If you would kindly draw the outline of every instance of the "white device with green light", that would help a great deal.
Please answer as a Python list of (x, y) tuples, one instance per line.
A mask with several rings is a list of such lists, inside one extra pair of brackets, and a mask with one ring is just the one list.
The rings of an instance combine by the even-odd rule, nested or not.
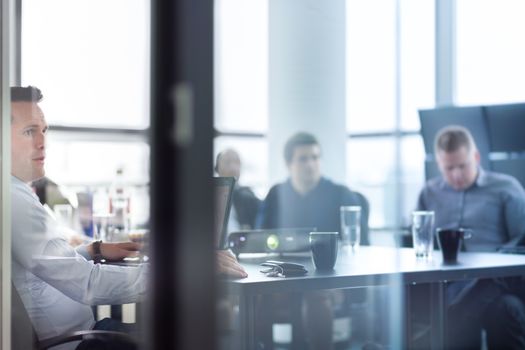
[(244, 253), (280, 253), (303, 252), (310, 251), (309, 236), (310, 232), (316, 231), (316, 228), (288, 228), (261, 230), (248, 230), (229, 233), (227, 246), (237, 255)]

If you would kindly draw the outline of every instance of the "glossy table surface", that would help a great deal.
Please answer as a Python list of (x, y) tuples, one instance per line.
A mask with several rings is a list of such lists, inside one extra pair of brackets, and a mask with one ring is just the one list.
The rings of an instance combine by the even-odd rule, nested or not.
[[(519, 275), (525, 273), (525, 255), (519, 255), (495, 253), (475, 253), (461, 252), (457, 264), (451, 265), (443, 264), (440, 251), (434, 251), (431, 260), (417, 259), (412, 248), (364, 247), (360, 247), (355, 253), (340, 250), (334, 271), (320, 271), (316, 270), (308, 254), (292, 256), (267, 256), (249, 257), (240, 255), (239, 261), (245, 268), (250, 276), (244, 279), (231, 279), (226, 282), (228, 290), (235, 293), (259, 294), (275, 291), (299, 291), (325, 289), (359, 287), (397, 283), (405, 284), (441, 282), (484, 277), (488, 278)], [(275, 260), (295, 262), (303, 264), (309, 272), (305, 275), (300, 277), (268, 277), (259, 271), (263, 269), (259, 264), (267, 260)]]

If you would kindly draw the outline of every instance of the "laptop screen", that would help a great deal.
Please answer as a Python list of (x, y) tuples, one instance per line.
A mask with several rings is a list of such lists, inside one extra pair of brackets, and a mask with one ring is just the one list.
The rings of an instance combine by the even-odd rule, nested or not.
[(214, 221), (214, 229), (215, 245), (217, 249), (226, 249), (228, 220), (230, 215), (230, 210), (232, 202), (232, 194), (235, 182), (234, 177), (213, 177), (214, 184), (215, 198)]

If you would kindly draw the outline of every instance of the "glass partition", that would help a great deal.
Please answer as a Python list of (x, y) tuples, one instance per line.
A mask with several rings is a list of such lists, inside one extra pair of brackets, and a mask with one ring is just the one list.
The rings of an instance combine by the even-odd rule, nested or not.
[[(411, 211), (414, 204), (398, 200), (402, 182), (416, 182), (422, 175), (421, 169), (404, 177), (399, 172), (399, 153), (408, 150), (406, 163), (412, 166), (412, 152), (418, 157), (417, 141), (406, 146), (396, 131), (417, 128), (417, 108), (433, 103), (433, 73), (425, 69), (432, 66), (433, 49), (429, 43), (416, 52), (415, 47), (432, 35), (432, 1), (419, 6), (413, 2), (379, 1), (286, 2), (274, 1), (239, 2), (232, 0), (215, 1), (215, 127), (218, 131), (214, 146), (214, 175), (239, 177), (239, 185), (234, 189), (231, 220), (236, 223), (228, 232), (228, 246), (249, 275), (245, 278), (224, 280), (219, 277), (219, 293), (217, 297), (217, 316), (218, 348), (305, 349), (359, 349), (365, 347), (401, 348), (407, 345), (404, 302), (405, 288), (399, 276), (404, 259), (416, 260), (411, 251), (400, 251), (398, 240), (389, 238), (398, 227), (401, 208)], [(338, 247), (331, 251), (336, 258), (335, 269), (316, 268), (311, 249), (315, 236), (322, 242), (332, 236), (334, 231)], [(359, 207), (361, 215), (348, 231), (348, 241), (341, 225), (340, 210), (342, 206)], [(244, 224), (252, 203), (258, 203), (255, 218), (247, 228)], [(400, 33), (400, 10), (403, 16), (412, 19)], [(352, 249), (344, 243), (356, 241), (357, 234), (361, 240), (360, 247)], [(375, 228), (390, 228), (385, 240)], [(278, 265), (279, 261), (303, 265), (307, 271), (296, 265)], [(420, 29), (419, 36), (410, 34), (414, 28)], [(422, 81), (426, 90), (419, 89)], [(398, 108), (402, 104), (402, 117)]]
[[(11, 85), (11, 154), (13, 158), (10, 180), (11, 189), (13, 254), (12, 264), (13, 348), (27, 348), (17, 343), (22, 333), (41, 347), (54, 336), (61, 348), (74, 349), (83, 341), (88, 348), (98, 341), (110, 348), (148, 348), (151, 281), (150, 264), (150, 144), (147, 131), (150, 125), (150, 32), (150, 1), (98, 1), (21, 1), (19, 41), (21, 81)], [(99, 340), (77, 338), (69, 341), (62, 339), (68, 332), (107, 330), (119, 332), (114, 338), (103, 337)]]

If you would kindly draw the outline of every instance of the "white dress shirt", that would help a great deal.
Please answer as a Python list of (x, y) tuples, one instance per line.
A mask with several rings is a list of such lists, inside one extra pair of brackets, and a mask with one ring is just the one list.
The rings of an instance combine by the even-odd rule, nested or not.
[[(39, 339), (44, 339), (73, 331), (91, 329), (95, 323), (91, 305), (132, 303), (140, 300), (147, 290), (148, 268), (147, 264), (132, 267), (128, 267), (94, 264), (84, 246), (73, 249), (61, 235), (55, 220), (46, 211), (30, 187), (12, 175), (11, 183), (12, 217), (12, 279), (30, 317)], [(71, 343), (54, 349), (74, 349), (79, 343)]]

